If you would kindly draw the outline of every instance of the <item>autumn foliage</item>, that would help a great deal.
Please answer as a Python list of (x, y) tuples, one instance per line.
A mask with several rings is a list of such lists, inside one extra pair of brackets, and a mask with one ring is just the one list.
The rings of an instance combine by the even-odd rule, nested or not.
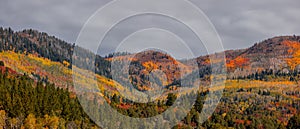
[(249, 61), (249, 59), (248, 58), (244, 58), (244, 57), (239, 56), (233, 60), (229, 60), (226, 65), (228, 69), (242, 68), (242, 67), (246, 66)]
[(145, 68), (147, 71), (151, 71), (158, 68), (158, 66), (154, 63), (152, 61), (149, 61), (145, 62), (142, 64)]
[(6, 66), (0, 69), (5, 70), (4, 68), (7, 67), (10, 73), (15, 73), (13, 72), (24, 74), (30, 74), (36, 78), (40, 79), (45, 78), (49, 81), (54, 83), (58, 86), (60, 87), (64, 87), (71, 86), (72, 84), (72, 70), (67, 68), (68, 65), (70, 65), (66, 60), (64, 64), (63, 64), (59, 62), (55, 62), (48, 59), (49, 58), (40, 57), (34, 54), (28, 54), (26, 55), (21, 53), (17, 53), (12, 51), (3, 51), (1, 52), (0, 53), (0, 60), (4, 62), (5, 65)]
[(297, 67), (296, 66), (300, 64), (300, 43), (295, 41), (284, 41), (283, 44), (291, 48), (288, 49), (288, 53), (292, 55), (292, 57), (291, 58), (287, 58), (286, 61), (288, 65), (291, 69), (292, 70), (293, 70)]

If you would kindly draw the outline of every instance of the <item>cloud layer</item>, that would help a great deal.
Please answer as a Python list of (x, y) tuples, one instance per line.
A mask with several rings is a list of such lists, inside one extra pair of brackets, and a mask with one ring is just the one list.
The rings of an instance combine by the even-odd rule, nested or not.
[[(230, 49), (245, 48), (250, 46), (254, 43), (274, 36), (300, 34), (300, 9), (298, 5), (300, 5), (300, 1), (296, 0), (250, 0), (246, 1), (236, 0), (192, 0), (190, 1), (204, 11), (216, 28), (223, 42), (225, 49)], [(15, 30), (19, 30), (31, 28), (49, 33), (69, 42), (75, 42), (78, 35), (83, 25), (95, 11), (110, 1), (108, 0), (92, 0), (88, 1), (84, 0), (50, 0), (46, 1), (36, 0), (2, 0), (0, 6), (0, 25), (6, 27), (11, 27)], [(105, 55), (111, 51), (104, 51), (99, 54)], [(93, 46), (87, 43), (85, 47), (88, 48)], [(181, 9), (182, 13), (189, 13), (182, 10)], [(107, 49), (110, 50), (109, 46), (108, 44)]]

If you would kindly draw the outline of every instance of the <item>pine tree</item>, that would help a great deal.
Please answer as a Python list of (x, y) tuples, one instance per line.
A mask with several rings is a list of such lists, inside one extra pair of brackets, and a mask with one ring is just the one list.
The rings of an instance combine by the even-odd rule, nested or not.
[(177, 97), (175, 97), (177, 96), (171, 93), (169, 93), (167, 97), (166, 106), (172, 106), (174, 102), (175, 102)]
[(290, 119), (288, 123), (287, 128), (292, 129), (297, 129), (295, 128), (299, 129), (300, 127), (300, 114), (297, 114), (292, 117)]

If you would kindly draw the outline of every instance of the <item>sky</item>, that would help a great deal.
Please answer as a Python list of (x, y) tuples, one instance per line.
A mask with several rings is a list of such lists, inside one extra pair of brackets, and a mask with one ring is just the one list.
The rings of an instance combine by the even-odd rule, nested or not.
[[(233, 49), (246, 48), (251, 46), (255, 43), (275, 36), (292, 35), (300, 35), (300, 1), (298, 0), (189, 0), (204, 12), (214, 26), (222, 41), (225, 50)], [(31, 28), (53, 35), (61, 39), (71, 43), (75, 43), (80, 31), (89, 18), (100, 8), (111, 1), (109, 0), (24, 0), (0, 0), (0, 26), (5, 27), (10, 27), (14, 30), (18, 31)], [(98, 53), (103, 56), (115, 51), (116, 47), (124, 46), (118, 50), (139, 51), (129, 44), (137, 46), (138, 42), (140, 48), (164, 44), (162, 46), (178, 52), (178, 58), (183, 58), (188, 51), (179, 51), (184, 47), (181, 45), (176, 45), (176, 36), (158, 29), (152, 29), (141, 31), (141, 34), (130, 35), (131, 37), (136, 36), (139, 38), (128, 38), (125, 40), (113, 40), (123, 33), (131, 31), (138, 25), (150, 25), (154, 22), (160, 26), (173, 27), (174, 28), (175, 22), (159, 21), (154, 20), (153, 16), (132, 22), (128, 22), (124, 28), (115, 32), (115, 37), (111, 37), (112, 40), (109, 40), (99, 48)], [(204, 54), (205, 49), (201, 50), (194, 46), (201, 46), (196, 39), (190, 42), (192, 51), (202, 51), (195, 54), (198, 55)], [(178, 29), (173, 30), (187, 39), (193, 40), (192, 36)], [(83, 47), (91, 49), (96, 47), (87, 41)], [(128, 42), (128, 45), (116, 45), (117, 41)], [(189, 14), (188, 10), (183, 10), (179, 13)], [(121, 13), (123, 8), (119, 8), (115, 13)], [(99, 23), (100, 26), (106, 23)], [(154, 35), (147, 36), (150, 33)], [(143, 24), (138, 23), (143, 21)], [(148, 46), (144, 44), (150, 44)]]

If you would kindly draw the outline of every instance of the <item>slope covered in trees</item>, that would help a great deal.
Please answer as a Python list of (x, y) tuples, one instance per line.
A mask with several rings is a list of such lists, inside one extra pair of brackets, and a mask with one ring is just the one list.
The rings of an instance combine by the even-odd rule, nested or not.
[[(24, 30), (19, 32), (15, 32), (9, 28), (4, 28), (0, 27), (0, 51), (12, 51), (16, 53), (32, 54), (49, 59), (49, 60), (62, 63), (65, 62), (72, 63), (72, 58), (74, 49), (76, 48), (77, 52), (83, 54), (77, 57), (77, 60), (93, 63), (97, 66), (95, 69), (98, 74), (108, 77), (110, 77), (110, 66), (109, 62), (105, 60), (101, 56), (95, 55), (91, 52), (83, 48), (79, 47), (74, 44), (70, 44), (53, 36), (50, 36), (46, 33), (42, 33), (32, 29)], [(88, 69), (83, 66), (83, 65), (77, 64), (77, 67)], [(95, 61), (91, 60), (91, 56), (95, 56), (96, 60)], [(68, 67), (72, 67), (71, 65)]]
[(0, 73), (0, 128), (16, 128), (16, 129), (24, 127), (27, 128), (63, 128), (70, 127), (74, 128), (79, 127), (91, 127), (96, 126), (90, 120), (88, 116), (84, 112), (76, 96), (71, 93), (66, 89), (57, 88), (52, 84), (38, 81), (37, 83), (32, 79), (26, 75), (11, 76), (10, 73)]
[[(102, 96), (111, 107), (116, 109), (121, 114), (137, 118), (145, 118), (161, 114), (172, 105), (178, 96), (174, 94), (164, 93), (164, 97), (147, 104), (133, 102), (128, 98), (123, 98), (119, 91), (128, 92), (119, 82), (111, 79), (110, 70), (111, 55), (105, 58), (98, 56), (95, 62), (91, 61), (92, 53), (86, 50), (67, 43), (52, 36), (32, 30), (26, 30), (14, 33), (11, 29), (0, 29), (0, 128), (88, 128), (97, 127), (84, 112), (77, 98), (87, 97), (89, 107), (94, 107), (93, 113), (99, 115), (104, 112), (96, 111), (96, 106), (103, 106), (103, 102), (98, 100), (94, 96)], [(266, 40), (246, 49), (225, 51), (227, 62), (228, 77), (222, 98), (214, 113), (203, 124), (199, 124), (199, 117), (205, 99), (210, 103), (215, 102), (213, 98), (205, 98), (208, 92), (218, 92), (217, 88), (209, 88), (211, 77), (211, 72), (209, 56), (202, 56), (192, 60), (198, 62), (199, 73), (191, 70), (191, 60), (177, 61), (167, 54), (150, 51), (135, 54), (128, 69), (123, 70), (131, 75), (131, 83), (141, 86), (146, 85), (149, 81), (149, 75), (152, 71), (159, 70), (163, 71), (167, 76), (166, 82), (157, 84), (167, 84), (164, 90), (171, 91), (185, 87), (172, 87), (180, 85), (180, 81), (187, 81), (191, 85), (196, 81), (200, 82), (202, 92), (195, 93), (191, 91), (182, 94), (182, 98), (198, 97), (191, 111), (173, 128), (294, 128), (299, 128), (300, 95), (299, 80), (300, 76), (299, 67), (299, 52), (300, 36), (281, 36)], [(78, 57), (81, 62), (95, 63), (97, 75), (96, 76), (97, 82), (79, 75), (82, 79), (78, 83), (84, 85), (84, 90), (92, 92), (75, 94), (73, 84), (71, 67), (80, 69), (80, 73), (94, 75), (91, 71), (86, 71), (84, 65), (71, 66), (71, 59), (74, 49), (78, 49), (80, 53), (87, 54)], [(114, 128), (134, 128), (140, 126), (129, 123), (113, 123)], [(166, 128), (170, 126), (162, 119), (159, 126), (143, 125), (144, 128)], [(178, 65), (185, 68), (185, 78), (179, 81)], [(120, 60), (133, 54), (117, 54), (116, 60)], [(88, 85), (92, 82), (98, 84), (97, 91)], [(109, 113), (104, 117), (111, 118)], [(199, 74), (200, 78), (195, 74)]]

